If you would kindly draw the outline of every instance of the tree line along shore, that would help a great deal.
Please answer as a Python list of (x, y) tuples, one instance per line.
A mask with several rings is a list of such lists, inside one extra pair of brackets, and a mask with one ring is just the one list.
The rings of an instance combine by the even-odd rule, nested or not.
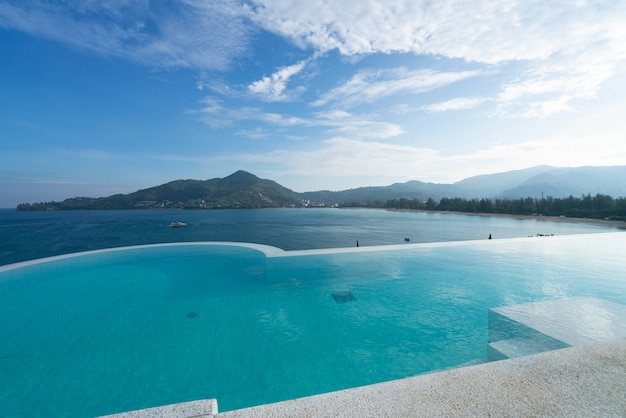
[[(321, 202), (313, 206), (320, 207), (344, 207), (373, 208), (405, 210), (418, 210), (444, 212), (454, 212), (470, 214), (481, 214), (581, 218), (610, 221), (626, 221), (626, 197), (614, 198), (608, 195), (602, 194), (593, 195), (588, 194), (580, 197), (571, 196), (564, 198), (553, 197), (537, 198), (530, 197), (514, 199), (508, 198), (498, 198), (494, 199), (484, 198), (442, 198), (438, 201), (432, 198), (426, 200), (403, 198), (383, 200), (372, 200), (364, 202), (325, 203)], [(63, 210), (80, 210), (91, 209), (96, 210), (119, 209), (147, 209), (143, 206), (104, 205), (110, 199), (89, 199), (90, 205), (73, 205), (74, 201), (79, 199), (69, 199), (60, 203), (56, 202), (25, 204), (18, 205), (17, 210), (22, 211)], [(276, 205), (254, 206), (239, 205), (235, 208), (247, 208), (276, 207)], [(186, 206), (182, 205), (179, 209), (217, 209), (217, 208)], [(234, 206), (221, 206), (226, 209)], [(288, 205), (292, 207), (299, 205)]]
[(566, 198), (557, 198), (553, 197), (535, 198), (530, 197), (515, 199), (490, 199), (442, 198), (438, 202), (431, 198), (424, 201), (417, 199), (390, 199), (385, 202), (375, 201), (365, 204), (355, 203), (340, 205), (346, 207), (375, 207), (391, 209), (420, 210), (443, 212), (448, 212), (529, 216), (538, 216), (580, 218), (617, 221), (626, 221), (626, 197), (614, 198), (608, 195), (600, 194), (593, 196), (589, 194), (580, 197), (570, 196)]

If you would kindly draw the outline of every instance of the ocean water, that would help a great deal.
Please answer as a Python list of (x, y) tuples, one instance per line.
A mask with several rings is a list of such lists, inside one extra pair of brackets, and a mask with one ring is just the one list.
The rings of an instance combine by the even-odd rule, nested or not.
[[(20, 212), (10, 209), (0, 209), (0, 265), (51, 256), (90, 250), (145, 244), (177, 242), (229, 241), (265, 244), (288, 250), (348, 247), (355, 246), (357, 240), (361, 246), (403, 244), (406, 236), (413, 243), (486, 239), (491, 233), (494, 239), (522, 237), (539, 234), (567, 235), (611, 231), (616, 229), (604, 226), (570, 223), (548, 222), (537, 219), (520, 219), (432, 213), (358, 209), (326, 209), (268, 209), (246, 210), (172, 211), (80, 211), (58, 212)], [(168, 224), (175, 219), (189, 224), (184, 228), (167, 228)]]
[[(30, 230), (31, 252), (24, 259), (96, 248), (171, 241), (251, 241), (291, 250), (330, 247), (351, 247), (347, 250), (265, 254), (254, 248), (217, 244), (183, 244), (94, 253), (0, 271), (0, 416), (47, 416), (86, 417), (210, 397), (216, 398), (222, 411), (390, 380), (485, 361), (487, 344), (487, 312), (488, 308), (569, 296), (595, 296), (626, 305), (626, 232), (596, 226), (510, 219), (363, 210), (280, 210), (265, 211), (153, 212), (5, 213), (2, 230)], [(184, 220), (190, 226), (178, 229), (166, 228), (170, 220)], [(421, 239), (444, 243), (405, 244), (405, 235), (414, 243)], [(520, 239), (484, 239), (490, 233), (496, 238), (507, 236)], [(537, 232), (556, 236), (527, 238)], [(398, 244), (394, 246), (365, 248), (375, 244)]]

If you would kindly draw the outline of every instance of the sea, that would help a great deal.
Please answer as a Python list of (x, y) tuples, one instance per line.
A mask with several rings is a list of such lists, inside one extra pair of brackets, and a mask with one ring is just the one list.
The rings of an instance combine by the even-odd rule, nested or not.
[[(580, 234), (617, 231), (614, 227), (592, 224), (548, 221), (540, 218), (521, 218), (373, 209), (324, 208), (275, 208), (269, 209), (213, 210), (151, 210), (18, 212), (14, 209), (0, 209), (0, 265), (83, 251), (148, 244), (178, 242), (243, 242), (270, 245), (285, 250), (298, 250), (398, 244), (472, 240), (493, 239)], [(185, 227), (173, 228), (168, 225), (175, 221), (187, 223)]]

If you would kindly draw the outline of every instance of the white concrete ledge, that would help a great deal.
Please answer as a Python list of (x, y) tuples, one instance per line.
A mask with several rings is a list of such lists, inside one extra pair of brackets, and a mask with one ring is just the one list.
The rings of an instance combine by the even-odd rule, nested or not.
[(562, 349), (529, 356), (472, 366), (303, 398), (217, 414), (219, 418), (248, 417), (466, 417), (519, 417), (626, 417), (626, 337), (608, 342)]
[(211, 418), (217, 416), (217, 400), (213, 399), (200, 400), (181, 403), (127, 412), (104, 416), (99, 418)]

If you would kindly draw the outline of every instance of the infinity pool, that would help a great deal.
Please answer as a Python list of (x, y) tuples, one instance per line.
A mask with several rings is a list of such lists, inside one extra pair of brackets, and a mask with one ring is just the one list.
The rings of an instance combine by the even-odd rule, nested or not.
[(216, 398), (222, 411), (406, 377), (422, 373), (486, 361), (487, 343), (487, 312), (489, 308), (570, 296), (594, 296), (626, 305), (626, 232), (600, 234), (287, 252), (272, 247), (222, 243), (174, 244), (100, 251), (0, 267), (0, 416), (93, 416), (203, 398)]

